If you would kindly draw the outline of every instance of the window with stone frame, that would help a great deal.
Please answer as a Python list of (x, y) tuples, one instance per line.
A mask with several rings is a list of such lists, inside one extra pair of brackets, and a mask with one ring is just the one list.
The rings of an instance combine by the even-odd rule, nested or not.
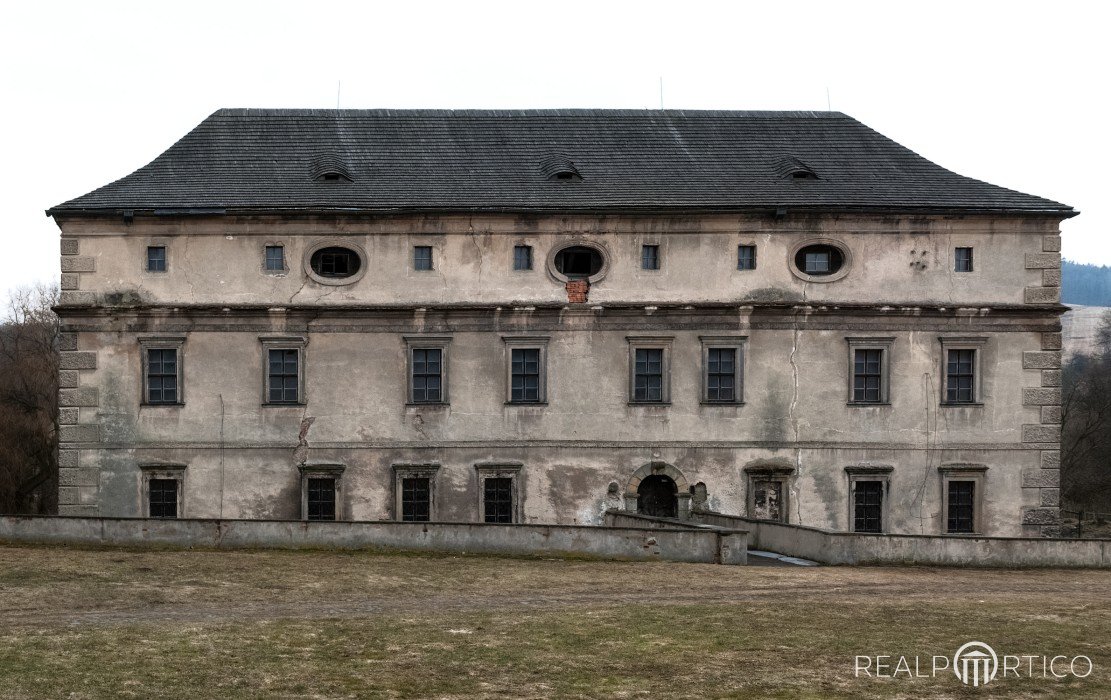
[(274, 406), (305, 404), (304, 372), (307, 338), (299, 336), (265, 336), (260, 338), (263, 351), (264, 374), (263, 379), (263, 404)]
[(974, 464), (944, 464), (939, 467), (942, 502), (942, 532), (949, 534), (976, 534), (982, 531), (982, 511), (987, 470), (986, 465)]
[(670, 361), (671, 337), (630, 336), (626, 338), (630, 349), (629, 386), (629, 402), (633, 404), (670, 404)]
[(768, 520), (786, 523), (790, 521), (789, 513), (790, 501), (790, 482), (794, 472), (793, 468), (776, 466), (753, 466), (745, 468), (747, 480), (747, 509), (749, 516), (755, 519)]
[(394, 476), (394, 519), (406, 522), (427, 522), (435, 519), (435, 492), (436, 476), (440, 467), (438, 463), (393, 464)]
[(152, 463), (139, 465), (141, 476), (141, 512), (144, 517), (154, 518), (173, 519), (184, 517), (184, 485), (186, 465), (177, 464)]
[(746, 337), (705, 337), (699, 337), (702, 345), (702, 402), (708, 404), (743, 404), (743, 368)]
[(969, 338), (941, 337), (940, 340), (942, 348), (942, 405), (980, 405), (983, 400), (982, 356), (986, 338)]
[(849, 376), (848, 403), (857, 405), (886, 404), (890, 403), (890, 358), (894, 337), (848, 337), (847, 341), (849, 350)]
[(506, 348), (507, 372), (506, 376), (507, 388), (506, 402), (510, 404), (544, 404), (547, 400), (547, 352), (548, 338), (537, 336), (511, 336), (502, 338)]
[(142, 403), (151, 406), (179, 406), (184, 404), (182, 381), (183, 377), (182, 354), (185, 336), (139, 337), (142, 366)]
[(520, 511), (519, 476), (522, 466), (518, 463), (483, 463), (475, 466), (479, 482), (479, 514), (481, 522), (492, 523), (513, 523), (520, 522)]
[(849, 525), (851, 531), (865, 533), (885, 533), (888, 523), (887, 504), (891, 472), (893, 468), (889, 466), (865, 465), (857, 465), (845, 468), (849, 483)]
[(300, 465), (302, 491), (301, 496), (302, 519), (316, 521), (332, 521), (342, 519), (341, 508), (341, 492), (342, 476), (346, 466), (339, 464), (317, 464)]

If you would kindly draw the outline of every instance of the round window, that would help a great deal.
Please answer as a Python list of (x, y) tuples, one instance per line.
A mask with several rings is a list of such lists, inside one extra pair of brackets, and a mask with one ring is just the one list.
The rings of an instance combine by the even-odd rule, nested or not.
[(587, 279), (596, 275), (603, 269), (604, 260), (600, 251), (592, 247), (580, 246), (573, 246), (557, 251), (554, 260), (554, 266), (557, 271), (569, 279)]
[(328, 279), (343, 279), (355, 276), (361, 270), (362, 262), (360, 255), (354, 250), (338, 246), (331, 246), (318, 249), (310, 256), (310, 266), (313, 272), (320, 277)]
[(820, 277), (835, 275), (841, 270), (845, 262), (843, 252), (836, 246), (824, 244), (815, 244), (802, 247), (795, 254), (794, 263), (797, 270), (805, 275)]

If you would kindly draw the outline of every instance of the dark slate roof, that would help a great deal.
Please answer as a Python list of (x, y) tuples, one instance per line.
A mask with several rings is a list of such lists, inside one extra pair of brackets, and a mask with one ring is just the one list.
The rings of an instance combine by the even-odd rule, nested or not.
[[(927, 160), (844, 114), (833, 112), (783, 112), (584, 110), (501, 111), (224, 109), (214, 113), (150, 164), (115, 182), (49, 210), (47, 214), (143, 212), (176, 213), (192, 212), (465, 211), (560, 212), (591, 211), (735, 211), (782, 208), (836, 211), (1013, 212), (1069, 216), (1076, 213), (1066, 205), (957, 175)], [(562, 180), (552, 177), (552, 162), (571, 164), (582, 179)], [(817, 177), (798, 179), (792, 173), (801, 169)], [(325, 172), (339, 172), (339, 180), (324, 181)]]

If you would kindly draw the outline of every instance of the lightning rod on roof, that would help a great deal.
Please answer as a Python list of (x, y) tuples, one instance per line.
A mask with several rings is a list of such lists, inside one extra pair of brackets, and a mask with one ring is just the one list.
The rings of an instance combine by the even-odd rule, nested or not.
[(341, 85), (341, 81), (337, 81), (337, 87), (336, 110), (340, 109), (340, 103)]
[(659, 78), (659, 89), (660, 109), (663, 111), (664, 107), (663, 79), (661, 75)]
[(830, 91), (827, 85), (826, 89), (827, 99), (827, 111), (832, 111), (831, 108)]

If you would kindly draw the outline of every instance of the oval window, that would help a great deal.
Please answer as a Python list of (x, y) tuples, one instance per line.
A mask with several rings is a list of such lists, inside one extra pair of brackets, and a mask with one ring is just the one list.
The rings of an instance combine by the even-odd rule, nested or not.
[(554, 259), (554, 266), (557, 271), (570, 279), (586, 279), (599, 273), (603, 266), (603, 258), (601, 252), (595, 248), (583, 246), (572, 246), (558, 251)]
[(797, 251), (794, 262), (797, 269), (804, 274), (812, 276), (823, 276), (832, 275), (838, 272), (844, 264), (844, 255), (840, 249), (832, 245), (816, 244), (805, 246)]
[(353, 276), (358, 273), (361, 267), (361, 256), (353, 250), (337, 246), (331, 246), (314, 251), (310, 259), (310, 266), (313, 272), (323, 278), (340, 279)]

